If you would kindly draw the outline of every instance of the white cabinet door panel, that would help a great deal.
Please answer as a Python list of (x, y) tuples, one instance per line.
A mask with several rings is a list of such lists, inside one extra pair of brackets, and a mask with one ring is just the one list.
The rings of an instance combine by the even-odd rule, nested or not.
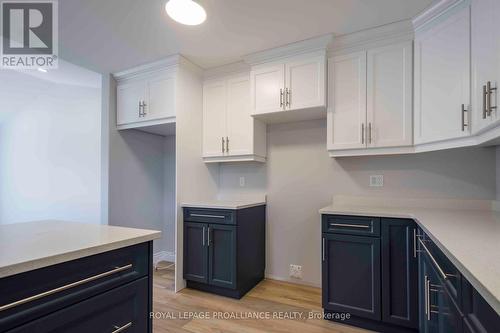
[(289, 61), (286, 65), (285, 73), (287, 98), (286, 108), (292, 110), (305, 108), (325, 106), (325, 56), (319, 56), (317, 57), (308, 57), (304, 59), (300, 59)]
[(139, 104), (146, 100), (146, 83), (142, 81), (138, 81), (129, 83), (118, 85), (117, 90), (117, 125), (122, 125), (136, 122), (144, 120), (144, 118), (139, 116)]
[(227, 135), (229, 139), (229, 143), (227, 145), (229, 155), (246, 155), (254, 153), (253, 152), (254, 119), (250, 116), (251, 105), (250, 107), (250, 81), (248, 75), (236, 78), (227, 79), (227, 113), (226, 117), (227, 121)]
[(360, 52), (343, 56), (339, 56), (329, 59), (329, 94), (328, 131), (328, 146), (329, 150), (362, 148), (366, 147), (363, 129), (366, 121), (366, 52)]
[(145, 109), (146, 115), (145, 119), (150, 120), (171, 117), (175, 117), (175, 76), (170, 74), (165, 76), (163, 75), (159, 77), (150, 79), (148, 82), (149, 102)]
[(473, 131), (477, 132), (489, 125), (493, 124), (499, 119), (498, 114), (498, 109), (494, 109), (489, 113), (487, 97), (491, 106), (496, 106), (498, 101), (498, 90), (494, 91), (490, 96), (484, 95), (483, 90), (488, 81), (491, 82), (491, 87), (497, 88), (500, 77), (500, 1), (496, 0), (473, 0), (471, 12), (472, 36), (472, 114), (474, 115), (472, 123)]
[[(470, 98), (470, 8), (466, 6), (424, 32), (417, 32), (415, 42), (415, 143), (428, 143), (461, 137), (469, 135), (468, 127), (462, 128), (462, 104), (469, 110)], [(468, 123), (468, 114), (465, 114), (465, 123)]]
[(226, 129), (226, 84), (224, 80), (206, 83), (203, 88), (203, 156), (207, 157), (214, 156), (223, 156), (223, 140), (227, 136)]
[(412, 104), (412, 42), (402, 43), (369, 50), (367, 54), (367, 120), (368, 128), (367, 137), (368, 147), (391, 147), (412, 145), (413, 137), (412, 125), (413, 121)]
[(275, 65), (266, 65), (253, 69), (251, 73), (251, 94), (252, 100), (251, 102), (253, 114), (261, 114), (282, 111), (283, 107), (282, 103), (283, 99), (280, 95), (280, 90), (284, 92), (284, 64), (277, 64)]

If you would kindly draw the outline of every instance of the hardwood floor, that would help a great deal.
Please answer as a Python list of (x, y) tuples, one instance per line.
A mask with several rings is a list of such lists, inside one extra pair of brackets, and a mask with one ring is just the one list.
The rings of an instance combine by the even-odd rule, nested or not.
[(320, 318), (309, 318), (310, 314), (321, 316), (321, 289), (271, 280), (264, 280), (256, 287), (240, 300), (232, 299), (189, 289), (185, 289), (178, 293), (174, 293), (174, 270), (173, 266), (167, 269), (161, 269), (155, 272), (154, 276), (153, 297), (153, 307), (155, 314), (155, 318), (153, 322), (154, 333), (176, 332), (183, 333), (262, 333), (266, 332), (289, 333), (320, 333), (324, 332), (335, 333), (359, 333), (368, 331), (327, 321)]

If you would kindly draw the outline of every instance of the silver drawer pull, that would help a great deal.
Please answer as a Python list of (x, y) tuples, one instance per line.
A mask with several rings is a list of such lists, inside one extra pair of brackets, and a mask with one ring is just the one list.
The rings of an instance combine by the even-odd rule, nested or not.
[(446, 274), (439, 265), (435, 259), (432, 255), (427, 247), (421, 239), (419, 237), (419, 241), (421, 245), (424, 249), (427, 254), (442, 277), (442, 278), (446, 280), (450, 276), (451, 276), (450, 274)]
[(0, 306), (0, 311), (4, 311), (15, 307), (21, 305), (43, 298), (57, 293), (63, 291), (85, 284), (107, 276), (109, 276), (132, 268), (132, 263), (124, 266), (115, 268), (115, 269), (77, 281), (54, 289), (49, 290), (45, 292), (32, 296), (4, 305)]
[(132, 322), (130, 322), (126, 324), (125, 325), (120, 327), (116, 326), (114, 326), (114, 331), (111, 332), (113, 333), (117, 333), (122, 332), (127, 329), (131, 327), (132, 326)]
[(193, 217), (198, 217), (215, 218), (224, 219), (225, 217), (226, 216), (218, 215), (213, 215), (197, 214), (189, 214)]
[(367, 225), (362, 225), (346, 224), (330, 223), (330, 226), (341, 227), (345, 227), (362, 228), (367, 229), (371, 227)]

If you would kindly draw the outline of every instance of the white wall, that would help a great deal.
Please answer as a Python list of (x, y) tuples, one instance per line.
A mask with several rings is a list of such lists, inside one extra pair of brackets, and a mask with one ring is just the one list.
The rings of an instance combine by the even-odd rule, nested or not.
[(164, 152), (163, 150), (164, 162), (164, 180), (163, 213), (163, 222), (164, 226), (163, 230), (162, 245), (163, 250), (166, 251), (169, 256), (172, 256), (169, 260), (175, 260), (173, 256), (175, 253), (175, 231), (176, 209), (176, 168), (175, 170), (176, 158), (175, 147), (176, 143), (175, 136), (166, 136), (163, 144)]
[(500, 147), (499, 145), (496, 149), (496, 185), (497, 195), (496, 197), (499, 202), (500, 200)]
[(61, 67), (46, 74), (30, 75), (18, 72), (4, 70), (0, 71), (0, 224), (47, 219), (57, 219), (93, 223), (101, 223), (100, 202), (101, 198), (100, 185), (100, 142), (101, 106), (100, 75), (61, 61)]
[[(266, 192), (268, 196), (267, 217), (267, 251), (266, 274), (272, 278), (288, 280), (289, 264), (298, 264), (303, 266), (303, 283), (320, 285), (320, 217), (317, 210), (331, 202), (332, 196), (338, 194), (450, 198), (491, 199), (495, 198), (495, 153), (495, 149), (463, 149), (413, 155), (343, 158), (335, 159), (328, 157), (326, 146), (326, 122), (322, 120), (311, 121), (268, 126), (268, 159), (266, 164), (221, 164), (220, 173), (219, 194), (225, 196), (241, 192)], [(369, 188), (368, 183), (370, 174), (384, 174), (384, 188)], [(239, 187), (239, 176), (246, 176), (246, 188)]]

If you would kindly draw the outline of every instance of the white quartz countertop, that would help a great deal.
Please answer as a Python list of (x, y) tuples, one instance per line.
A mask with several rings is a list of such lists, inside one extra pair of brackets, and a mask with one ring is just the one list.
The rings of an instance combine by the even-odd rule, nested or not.
[(192, 208), (196, 208), (219, 209), (229, 209), (234, 210), (253, 207), (257, 206), (266, 205), (266, 201), (261, 200), (253, 201), (235, 201), (217, 200), (209, 201), (201, 201), (185, 202), (181, 203), (181, 207)]
[[(414, 219), (417, 223), (430, 237), (466, 278), (495, 310), (500, 314), (500, 212), (482, 207), (469, 207), (464, 209), (456, 205), (452, 208), (447, 208), (442, 205), (415, 207), (413, 201), (411, 206), (406, 207), (402, 206), (394, 207), (371, 205), (348, 204), (344, 199), (342, 203), (335, 203), (320, 210), (320, 214), (356, 215), (365, 216)], [(461, 204), (468, 207), (467, 202)]]
[(0, 225), (0, 278), (52, 265), (141, 243), (153, 240), (161, 237), (161, 232), (159, 231), (103, 225), (88, 224), (48, 220), (4, 225)]

